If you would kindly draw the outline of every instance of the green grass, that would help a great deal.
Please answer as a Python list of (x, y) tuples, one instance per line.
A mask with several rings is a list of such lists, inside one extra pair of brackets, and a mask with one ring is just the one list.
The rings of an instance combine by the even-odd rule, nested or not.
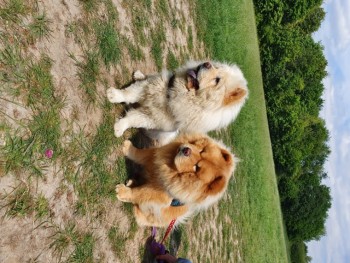
[(132, 2), (132, 5), (130, 5), (130, 1), (124, 1), (122, 2), (126, 4), (124, 5), (129, 5), (128, 9), (130, 13), (132, 21), (132, 31), (135, 38), (136, 43), (138, 43), (138, 45), (145, 46), (147, 45), (147, 37), (145, 33), (145, 29), (151, 27), (151, 24), (149, 20), (150, 2), (150, 1), (145, 0), (145, 1), (137, 3)]
[(153, 31), (151, 35), (152, 40), (151, 49), (151, 54), (155, 62), (156, 66), (158, 70), (161, 70), (163, 66), (163, 49), (162, 45), (165, 40), (165, 34), (161, 25), (160, 27), (160, 24), (158, 29)]
[[(229, 190), (232, 201), (220, 201), (220, 208), (219, 222), (224, 222), (224, 215), (229, 215), (238, 226), (239, 238), (242, 243), (242, 257), (244, 262), (286, 262), (290, 261), (286, 247), (280, 206), (268, 127), (262, 81), (257, 35), (255, 24), (254, 11), (252, 1), (224, 1), (220, 3), (209, 1), (197, 1), (197, 8), (201, 11), (197, 17), (197, 29), (207, 48), (214, 59), (238, 64), (242, 69), (247, 79), (250, 92), (249, 99), (235, 123), (226, 131), (215, 135), (222, 138), (227, 143), (233, 146), (234, 153), (242, 160), (238, 165), (234, 180), (229, 186)], [(229, 225), (224, 225), (223, 230), (224, 241), (229, 243), (228, 238), (232, 230)]]
[(95, 103), (97, 98), (97, 92), (96, 88), (97, 82), (99, 78), (99, 57), (97, 51), (85, 51), (85, 53), (82, 61), (78, 60), (74, 55), (75, 54), (70, 54), (70, 56), (75, 62), (76, 66), (78, 70), (77, 75), (81, 82), (80, 87), (85, 93), (90, 103)]
[(25, 15), (27, 11), (27, 9), (23, 0), (7, 0), (0, 9), (0, 16), (2, 19), (16, 23), (20, 21), (21, 20), (21, 16)]
[[(120, 158), (119, 147), (123, 139), (116, 139), (113, 134), (114, 119), (121, 113), (121, 107), (106, 102), (105, 94), (98, 92), (101, 86), (106, 89), (111, 78), (119, 87), (129, 81), (132, 67), (142, 65), (146, 55), (141, 47), (147, 47), (155, 66), (159, 69), (166, 65), (171, 70), (182, 64), (185, 59), (205, 54), (197, 54), (195, 39), (199, 38), (204, 41), (210, 58), (236, 63), (241, 67), (249, 82), (250, 97), (235, 124), (224, 131), (212, 134), (233, 146), (234, 152), (242, 160), (229, 187), (229, 198), (220, 201), (218, 218), (214, 217), (214, 211), (203, 212), (193, 219), (193, 228), (183, 225), (173, 233), (167, 244), (168, 249), (178, 245), (180, 256), (191, 255), (194, 262), (227, 262), (231, 260), (249, 262), (287, 262), (287, 256), (267, 124), (253, 9), (251, 1), (197, 1), (198, 12), (190, 3), (190, 14), (197, 19), (194, 31), (183, 19), (175, 18), (176, 10), (172, 10), (167, 1), (159, 0), (155, 1), (145, 0), (132, 3), (125, 1), (121, 2), (131, 19), (130, 30), (132, 39), (118, 31), (118, 13), (111, 0), (98, 1), (94, 0), (79, 1), (84, 9), (83, 17), (66, 24), (66, 36), (73, 38), (82, 51), (82, 56), (67, 53), (76, 65), (78, 85), (69, 87), (79, 94), (79, 87), (85, 96), (80, 104), (71, 104), (58, 91), (67, 87), (56, 87), (51, 74), (53, 61), (43, 53), (35, 58), (28, 53), (28, 44), (46, 39), (52, 41), (50, 28), (55, 27), (40, 8), (40, 14), (35, 4), (29, 8), (36, 1), (8, 0), (0, 9), (1, 24), (6, 22), (7, 26), (0, 36), (0, 99), (27, 108), (30, 117), (17, 120), (4, 112), (0, 113), (7, 121), (1, 124), (0, 136), (4, 136), (6, 143), (1, 149), (0, 163), (4, 164), (5, 176), (11, 174), (25, 183), (13, 188), (11, 193), (4, 195), (6, 214), (10, 217), (32, 216), (37, 220), (56, 220), (56, 215), (51, 211), (50, 202), (40, 191), (34, 192), (33, 182), (46, 182), (46, 167), (57, 167), (57, 175), (62, 180), (55, 194), (65, 196), (68, 190), (75, 192), (71, 206), (75, 208), (74, 217), (55, 227), (50, 247), (59, 262), (92, 262), (96, 242), (100, 237), (95, 235), (94, 228), (89, 232), (82, 232), (74, 218), (83, 218), (95, 226), (104, 223), (106, 212), (105, 201), (116, 201), (114, 190), (116, 183), (123, 182), (130, 174), (124, 158)], [(135, 237), (140, 238), (140, 231), (133, 217), (131, 204), (124, 204), (121, 208), (130, 223), (127, 236), (120, 235), (118, 224), (109, 224), (104, 229), (114, 254), (120, 259), (125, 259), (126, 242), (132, 242)], [(171, 28), (187, 32), (187, 47), (175, 45), (174, 51), (167, 42), (164, 23), (169, 18)], [(87, 129), (88, 122), (79, 118), (79, 112), (93, 108), (100, 114), (97, 122)], [(209, 216), (221, 230), (222, 240), (209, 228), (201, 233), (197, 229), (199, 225), (205, 226)], [(44, 151), (49, 148), (55, 151), (52, 159), (45, 158)], [(68, 118), (62, 114), (67, 102), (70, 114)], [(24, 27), (23, 19), (27, 15), (30, 23)], [(15, 122), (16, 128), (7, 127), (7, 122)], [(142, 244), (137, 244), (137, 251), (142, 254)], [(100, 17), (99, 10), (105, 10), (105, 16)], [(193, 239), (199, 240), (199, 248), (195, 246)], [(147, 237), (149, 232), (144, 230), (143, 237)], [(133, 130), (124, 136), (129, 137)]]
[(138, 45), (134, 45), (131, 40), (124, 36), (122, 36), (121, 39), (122, 45), (126, 47), (128, 51), (130, 57), (132, 61), (143, 61), (144, 59), (144, 54), (140, 47)]
[(114, 227), (111, 227), (108, 233), (108, 237), (113, 250), (116, 255), (122, 255), (125, 250), (125, 242), (127, 241), (128, 237), (120, 233), (119, 232), (117, 227), (113, 226)]
[(17, 216), (24, 216), (32, 213), (33, 212), (34, 202), (32, 195), (31, 196), (30, 191), (27, 187), (23, 185), (19, 185), (14, 189), (12, 193), (8, 194), (6, 198), (7, 202), (5, 206), (7, 210), (5, 214), (12, 217)]
[(40, 40), (44, 38), (49, 39), (50, 36), (52, 31), (49, 26), (51, 22), (48, 18), (47, 18), (45, 13), (43, 13), (39, 15), (35, 16), (32, 23), (28, 26), (30, 37), (31, 42), (33, 43), (37, 40)]
[(95, 243), (95, 239), (91, 233), (87, 232), (82, 232), (77, 229), (75, 224), (69, 221), (66, 226), (62, 227), (56, 227), (56, 231), (51, 237), (53, 240), (50, 245), (50, 249), (51, 247), (61, 262), (62, 257), (66, 255), (70, 249), (70, 245), (74, 247), (74, 251), (70, 253), (65, 261), (66, 262), (93, 262), (93, 250)]
[(173, 70), (177, 69), (180, 65), (180, 64), (174, 53), (170, 50), (167, 57), (167, 68), (171, 70)]
[(99, 53), (102, 59), (106, 66), (108, 66), (111, 64), (115, 64), (119, 62), (121, 56), (120, 51), (119, 45), (120, 40), (113, 23), (108, 21), (109, 22), (99, 21), (96, 25), (97, 44), (99, 49)]
[(11, 92), (12, 95), (20, 94), (27, 105), (28, 109), (32, 112), (32, 116), (30, 120), (17, 122), (23, 127), (27, 129), (18, 129), (16, 133), (6, 132), (6, 143), (2, 150), (6, 173), (12, 171), (19, 173), (25, 170), (29, 171), (31, 175), (35, 175), (42, 176), (45, 168), (50, 160), (44, 157), (45, 150), (50, 149), (54, 150), (53, 161), (59, 156), (61, 151), (61, 145), (60, 141), (61, 133), (60, 111), (64, 106), (64, 99), (54, 94), (54, 90), (52, 78), (50, 73), (51, 65), (51, 61), (48, 57), (44, 55), (36, 62), (30, 61), (25, 63), (20, 51), (9, 52), (7, 56), (2, 57), (4, 64), (3, 73), (10, 72), (17, 60), (23, 63), (18, 65), (21, 68), (19, 74), (15, 74), (10, 77), (11, 81), (2, 80), (7, 83), (11, 82), (16, 85), (17, 92)]
[(48, 200), (46, 199), (44, 195), (43, 196), (42, 194), (38, 196), (35, 202), (35, 206), (34, 208), (36, 212), (36, 216), (38, 219), (43, 218), (50, 215), (50, 211), (49, 204)]

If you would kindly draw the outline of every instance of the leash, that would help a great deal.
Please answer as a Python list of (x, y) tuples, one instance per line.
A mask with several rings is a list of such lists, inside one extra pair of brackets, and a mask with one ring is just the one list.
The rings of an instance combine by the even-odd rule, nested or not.
[(170, 233), (176, 221), (176, 219), (173, 219), (170, 223), (163, 238), (161, 242), (162, 245)]
[[(159, 255), (163, 255), (167, 253), (166, 252), (165, 245), (163, 244), (166, 239), (170, 233), (176, 221), (176, 219), (173, 219), (170, 223), (162, 240), (160, 243), (156, 242), (155, 238), (157, 230), (156, 231), (156, 227), (152, 227), (152, 235), (151, 233), (152, 240), (150, 245), (150, 249), (151, 253), (155, 256)], [(164, 263), (164, 261), (162, 260), (157, 261), (160, 263)]]
[[(150, 249), (152, 254), (156, 256), (157, 255), (164, 255), (166, 252), (164, 244), (163, 244), (171, 232), (175, 224), (176, 220), (176, 218), (174, 219), (172, 219), (168, 226), (163, 238), (160, 243), (159, 243), (155, 241), (156, 231), (157, 233), (156, 227), (153, 226), (152, 229), (151, 235), (152, 239)], [(170, 205), (173, 206), (180, 206), (185, 205), (176, 199), (173, 199)], [(161, 263), (165, 261), (159, 261)]]

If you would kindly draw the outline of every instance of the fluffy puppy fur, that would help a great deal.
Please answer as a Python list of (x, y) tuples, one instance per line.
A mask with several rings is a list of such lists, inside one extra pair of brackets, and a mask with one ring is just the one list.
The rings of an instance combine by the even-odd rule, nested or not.
[[(119, 183), (116, 187), (117, 198), (124, 202), (130, 202), (134, 204), (134, 212), (137, 223), (141, 226), (154, 226), (163, 227), (168, 225), (172, 219), (176, 219), (177, 224), (182, 222), (198, 210), (204, 209), (216, 202), (223, 196), (234, 170), (237, 159), (232, 154), (222, 143), (216, 141), (205, 135), (195, 134), (185, 135), (181, 135), (169, 144), (156, 148), (136, 149), (129, 140), (124, 142), (123, 151), (126, 157), (143, 166), (144, 169), (142, 174), (138, 175), (138, 179), (142, 179), (143, 183), (135, 186), (134, 181), (130, 182), (126, 185)], [(171, 206), (173, 198), (179, 201), (184, 205), (178, 206)]]
[(173, 138), (177, 131), (186, 132), (200, 132), (204, 133), (224, 127), (236, 118), (240, 110), (244, 104), (248, 96), (247, 82), (238, 66), (215, 62), (199, 62), (193, 61), (188, 63), (174, 72), (164, 71), (160, 74), (146, 76), (138, 70), (134, 74), (135, 83), (122, 90), (111, 88), (107, 89), (107, 96), (110, 102), (115, 103), (120, 103), (124, 102), (128, 104), (137, 103), (139, 106), (128, 111), (125, 117), (117, 120), (114, 126), (115, 135), (119, 137), (130, 127), (150, 129), (149, 137), (166, 142)]

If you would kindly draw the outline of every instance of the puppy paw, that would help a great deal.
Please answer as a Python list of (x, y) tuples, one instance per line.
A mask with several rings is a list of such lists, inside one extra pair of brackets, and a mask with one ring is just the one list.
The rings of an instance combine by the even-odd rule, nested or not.
[(134, 183), (132, 179), (130, 179), (126, 182), (126, 186), (129, 187)]
[(132, 146), (132, 142), (129, 140), (125, 140), (123, 144), (122, 151), (124, 155), (124, 156), (128, 156), (130, 151), (130, 149)]
[(119, 103), (124, 102), (124, 96), (122, 91), (114, 88), (113, 87), (109, 87), (111, 88), (107, 89), (107, 96), (108, 100), (112, 103)]
[(122, 120), (117, 120), (114, 126), (114, 133), (116, 137), (120, 137), (122, 136), (124, 132), (128, 127), (127, 122), (126, 124), (125, 120), (121, 119)]
[(132, 192), (131, 188), (126, 186), (123, 184), (118, 184), (116, 187), (116, 192), (118, 200), (119, 200), (123, 202), (130, 202), (132, 197)]
[(136, 70), (133, 74), (133, 78), (135, 81), (140, 80), (144, 80), (146, 78), (144, 74), (139, 70)]

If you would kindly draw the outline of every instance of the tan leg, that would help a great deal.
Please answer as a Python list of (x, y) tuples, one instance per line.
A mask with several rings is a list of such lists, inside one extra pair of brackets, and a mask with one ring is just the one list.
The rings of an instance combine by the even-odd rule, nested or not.
[(118, 184), (116, 187), (117, 198), (121, 201), (126, 202), (130, 202), (136, 204), (138, 204), (148, 202), (158, 203), (163, 205), (168, 203), (172, 200), (171, 199), (168, 195), (168, 194), (163, 191), (156, 189), (156, 188), (145, 185), (140, 186), (131, 188), (122, 184)]
[(153, 213), (149, 211), (145, 213), (145, 212), (140, 209), (139, 206), (135, 205), (134, 208), (134, 212), (137, 223), (141, 226), (147, 226), (166, 227), (169, 225), (172, 220), (177, 218), (183, 215), (188, 211), (188, 207), (184, 205), (185, 206), (174, 207), (170, 206), (166, 208), (163, 208), (161, 212), (161, 216), (158, 216)]
[(125, 156), (131, 160), (141, 165), (150, 164), (148, 163), (153, 162), (153, 158), (155, 149), (153, 148), (139, 149), (133, 146), (131, 141), (127, 140), (125, 141), (124, 141), (122, 150), (124, 155)]
[(164, 221), (168, 222), (168, 224), (169, 224), (171, 220), (175, 219), (183, 215), (188, 212), (188, 206), (184, 205), (180, 206), (170, 206), (162, 209), (162, 217)]

